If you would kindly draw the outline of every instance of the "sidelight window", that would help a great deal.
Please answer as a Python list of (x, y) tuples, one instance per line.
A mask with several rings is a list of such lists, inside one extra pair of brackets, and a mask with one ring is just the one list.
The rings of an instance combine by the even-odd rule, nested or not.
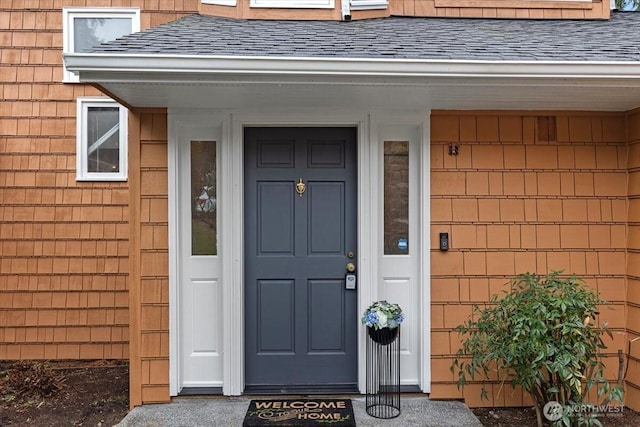
[(409, 254), (409, 141), (384, 141), (384, 156), (383, 164), (384, 180), (384, 255)]
[(216, 141), (191, 141), (191, 201), (192, 255), (217, 255), (217, 174)]

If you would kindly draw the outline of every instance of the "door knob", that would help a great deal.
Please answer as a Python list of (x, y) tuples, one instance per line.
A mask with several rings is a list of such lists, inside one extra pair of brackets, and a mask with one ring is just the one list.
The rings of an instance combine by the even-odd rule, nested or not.
[(351, 273), (355, 272), (356, 268), (355, 264), (353, 263), (348, 263), (346, 266), (346, 268), (347, 272)]

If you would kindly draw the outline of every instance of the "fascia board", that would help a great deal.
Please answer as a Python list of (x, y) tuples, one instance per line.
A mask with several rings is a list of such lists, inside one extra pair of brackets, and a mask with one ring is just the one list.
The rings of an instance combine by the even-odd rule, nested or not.
[(250, 76), (279, 76), (283, 78), (297, 76), (366, 77), (398, 78), (407, 77), (515, 78), (574, 79), (609, 79), (640, 80), (640, 61), (621, 62), (606, 61), (600, 62), (578, 61), (500, 61), (388, 59), (366, 58), (325, 58), (238, 56), (166, 55), (150, 54), (102, 54), (71, 53), (63, 55), (67, 69), (79, 73), (82, 81), (93, 81), (84, 77), (99, 75), (112, 81), (147, 81), (153, 75), (170, 75), (178, 81), (198, 81), (218, 75), (235, 76), (246, 78)]

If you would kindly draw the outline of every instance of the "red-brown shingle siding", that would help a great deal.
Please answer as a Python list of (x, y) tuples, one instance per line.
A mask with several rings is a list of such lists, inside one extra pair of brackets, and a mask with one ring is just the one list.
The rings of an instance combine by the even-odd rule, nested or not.
[(168, 292), (168, 208), (167, 115), (164, 109), (139, 109), (132, 113), (131, 123), (132, 143), (130, 147), (130, 160), (136, 175), (131, 177), (131, 207), (136, 206), (131, 225), (132, 251), (130, 260), (132, 270), (130, 278), (132, 286), (130, 298), (132, 318), (130, 383), (132, 407), (143, 403), (164, 402), (169, 400), (169, 315)]
[[(629, 198), (628, 250), (627, 269), (628, 274), (627, 297), (627, 331), (626, 342), (640, 337), (640, 110), (634, 110), (629, 116), (628, 136), (629, 140), (628, 160), (629, 180), (628, 188)], [(640, 339), (630, 345), (628, 369), (626, 376), (627, 380), (626, 397), (627, 404), (636, 411), (640, 410)]]
[[(626, 226), (627, 182), (625, 114), (592, 113), (433, 112), (431, 122), (431, 223), (432, 323), (432, 397), (451, 398), (463, 396), (470, 406), (520, 405), (529, 403), (520, 391), (514, 395), (508, 390), (497, 393), (498, 384), (488, 400), (480, 401), (479, 385), (466, 386), (463, 392), (457, 390), (452, 374), (442, 367), (450, 366), (461, 340), (453, 328), (468, 316), (474, 303), (483, 303), (492, 295), (506, 289), (509, 279), (516, 274), (529, 271), (544, 274), (557, 268), (581, 276), (609, 302), (610, 310), (603, 310), (600, 321), (608, 321), (614, 333), (614, 340), (606, 339), (609, 371), (617, 367), (616, 351), (625, 347)], [(438, 251), (437, 238), (439, 232), (451, 232), (451, 249), (447, 252)], [(459, 156), (448, 155), (449, 144), (459, 145)], [(553, 131), (549, 132), (549, 123), (556, 123)]]
[(95, 89), (85, 84), (62, 84), (62, 7), (141, 7), (141, 28), (172, 20), (198, 10), (198, 0), (139, 1), (133, 0), (71, 1), (34, 0), (15, 1), (0, 2), (0, 169), (0, 359), (120, 359), (129, 357), (129, 183), (76, 182), (75, 134), (77, 97), (102, 95)]

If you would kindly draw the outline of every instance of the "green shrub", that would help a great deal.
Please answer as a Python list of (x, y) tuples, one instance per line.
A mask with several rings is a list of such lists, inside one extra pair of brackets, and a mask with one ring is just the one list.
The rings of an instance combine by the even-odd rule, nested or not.
[[(613, 398), (622, 402), (622, 388), (618, 386), (612, 389), (604, 376), (604, 366), (598, 354), (605, 347), (602, 338), (603, 332), (611, 335), (605, 323), (599, 327), (595, 323), (599, 305), (605, 303), (594, 292), (586, 288), (583, 281), (574, 276), (562, 277), (560, 271), (554, 271), (545, 277), (529, 273), (521, 274), (512, 280), (511, 292), (505, 292), (501, 300), (495, 294), (486, 308), (475, 306), (471, 318), (455, 329), (463, 335), (463, 343), (451, 368), (458, 376), (458, 387), (463, 386), (468, 379), (474, 380), (476, 375), (482, 373), (487, 379), (490, 372), (495, 371), (501, 382), (510, 381), (512, 387), (521, 386), (524, 392), (529, 394), (535, 404), (538, 426), (543, 426), (543, 410), (555, 410), (555, 414), (545, 414), (547, 419), (553, 419), (562, 414), (561, 418), (552, 422), (553, 426), (592, 425), (601, 425), (591, 409), (596, 409), (586, 401), (589, 390), (596, 386), (600, 404), (608, 404)], [(487, 393), (483, 386), (481, 396), (486, 399)], [(545, 407), (546, 403), (555, 401), (561, 405), (553, 403)], [(579, 411), (572, 411), (573, 408), (583, 408)]]

